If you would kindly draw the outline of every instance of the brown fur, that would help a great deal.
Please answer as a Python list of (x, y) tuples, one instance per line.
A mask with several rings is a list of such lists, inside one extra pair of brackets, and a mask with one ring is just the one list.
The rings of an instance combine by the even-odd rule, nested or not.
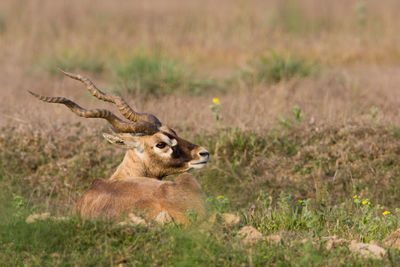
[(123, 133), (104, 134), (105, 138), (112, 143), (129, 148), (123, 160), (109, 181), (96, 180), (90, 189), (83, 194), (76, 206), (77, 212), (83, 217), (102, 217), (111, 218), (119, 216), (129, 209), (147, 210), (146, 217), (151, 218), (162, 212), (167, 212), (177, 221), (183, 223), (187, 222), (184, 216), (188, 209), (192, 209), (203, 217), (205, 210), (204, 200), (200, 186), (192, 175), (187, 174), (179, 176), (176, 182), (162, 182), (152, 178), (161, 179), (165, 176), (186, 171), (192, 168), (203, 168), (209, 160), (209, 154), (207, 150), (178, 137), (175, 131), (164, 125), (153, 115), (145, 113), (138, 113), (121, 97), (117, 95), (104, 93), (99, 89), (87, 77), (59, 70), (67, 76), (83, 83), (91, 94), (98, 99), (115, 104), (121, 113), (129, 122), (121, 119), (110, 111), (105, 109), (84, 109), (74, 102), (64, 97), (56, 97), (44, 96), (28, 91), (34, 96), (43, 102), (62, 104), (68, 107), (71, 111), (79, 116), (87, 118), (101, 118), (106, 120), (118, 131)]
[[(117, 218), (132, 210), (144, 211), (147, 219), (152, 219), (161, 212), (168, 212), (176, 222), (184, 224), (188, 222), (186, 214), (189, 209), (197, 213), (199, 218), (204, 217), (206, 210), (204, 195), (199, 184), (191, 173), (184, 173), (177, 177), (175, 181), (160, 181), (165, 176), (185, 171), (193, 167), (192, 163), (202, 162), (201, 167), (207, 163), (209, 158), (207, 150), (178, 137), (174, 131), (166, 126), (162, 126), (159, 132), (152, 135), (138, 136), (127, 134), (104, 135), (111, 142), (129, 148), (122, 162), (109, 180), (95, 180), (90, 189), (83, 193), (76, 206), (77, 213), (84, 218)], [(161, 142), (172, 142), (159, 150), (156, 145)]]
[[(134, 136), (127, 134), (119, 135), (119, 137), (123, 138), (127, 141), (139, 142), (145, 152), (144, 158), (140, 158), (135, 151), (135, 148), (129, 149), (125, 155), (123, 162), (119, 166), (116, 171), (112, 176), (111, 179), (119, 179), (129, 177), (148, 177), (161, 179), (166, 176), (185, 171), (189, 169), (188, 163), (191, 161), (195, 161), (200, 159), (198, 153), (204, 149), (177, 136), (175, 132), (163, 125), (163, 131), (154, 134), (150, 136)], [(153, 146), (159, 142), (161, 142), (160, 134), (169, 136), (177, 141), (177, 145), (174, 149), (174, 153), (170, 157), (166, 158), (161, 157), (154, 151)]]
[(145, 215), (147, 219), (151, 219), (161, 212), (165, 211), (169, 213), (177, 223), (187, 223), (189, 219), (185, 216), (188, 210), (192, 210), (196, 212), (200, 218), (204, 217), (206, 211), (205, 198), (200, 186), (192, 174), (184, 173), (177, 177), (175, 181), (161, 181), (156, 179), (143, 177), (131, 178), (126, 178), (115, 180), (106, 180), (98, 179), (92, 184), (91, 188), (82, 195), (76, 206), (76, 210), (78, 214), (85, 218), (116, 218), (131, 210), (140, 210), (145, 211)]

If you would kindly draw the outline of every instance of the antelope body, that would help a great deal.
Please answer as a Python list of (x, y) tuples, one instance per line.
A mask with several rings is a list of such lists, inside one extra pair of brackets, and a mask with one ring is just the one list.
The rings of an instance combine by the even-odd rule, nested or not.
[(177, 177), (175, 181), (161, 181), (156, 179), (140, 177), (115, 180), (103, 180), (99, 179), (94, 182), (89, 190), (84, 192), (77, 204), (76, 209), (83, 217), (95, 218), (97, 217), (114, 218), (130, 211), (134, 211), (142, 210), (146, 212), (145, 217), (150, 220), (162, 212), (167, 212), (173, 217), (176, 222), (183, 223), (187, 223), (187, 217), (185, 216), (188, 210), (192, 210), (196, 212), (200, 218), (204, 217), (206, 210), (204, 203), (204, 195), (194, 176), (188, 173), (184, 173)]
[(87, 191), (83, 193), (76, 205), (76, 213), (85, 218), (117, 218), (130, 211), (140, 210), (145, 212), (147, 219), (153, 218), (161, 212), (168, 212), (177, 223), (187, 223), (185, 215), (188, 209), (194, 211), (201, 217), (205, 216), (206, 208), (204, 196), (200, 186), (192, 174), (186, 173), (179, 175), (175, 181), (161, 181), (162, 178), (169, 175), (183, 172), (193, 168), (201, 168), (205, 166), (209, 159), (208, 151), (177, 136), (176, 132), (163, 124), (154, 115), (145, 113), (138, 113), (129, 106), (124, 99), (117, 95), (103, 93), (88, 79), (82, 76), (62, 71), (67, 76), (80, 81), (85, 84), (90, 93), (94, 96), (104, 101), (113, 103), (118, 107), (120, 112), (128, 121), (121, 119), (108, 110), (100, 109), (86, 110), (67, 98), (42, 96), (32, 92), (30, 93), (44, 102), (64, 104), (77, 115), (88, 118), (104, 118), (119, 132), (111, 134), (103, 134), (108, 141), (114, 144), (122, 146), (128, 149), (122, 162), (109, 180), (96, 179)]

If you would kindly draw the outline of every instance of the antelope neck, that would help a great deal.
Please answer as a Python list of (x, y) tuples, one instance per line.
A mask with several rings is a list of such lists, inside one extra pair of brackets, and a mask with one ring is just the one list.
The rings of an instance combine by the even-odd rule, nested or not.
[(143, 159), (140, 159), (132, 150), (128, 150), (125, 155), (123, 160), (115, 172), (111, 177), (110, 180), (116, 179), (120, 179), (130, 177), (141, 177), (158, 178), (156, 177), (151, 177), (146, 168), (143, 162)]

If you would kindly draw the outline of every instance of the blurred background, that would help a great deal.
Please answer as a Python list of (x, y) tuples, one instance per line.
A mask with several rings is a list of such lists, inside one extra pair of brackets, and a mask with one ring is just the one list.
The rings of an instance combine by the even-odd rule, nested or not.
[(107, 108), (119, 114), (114, 107), (91, 96), (82, 84), (61, 74), (56, 67), (90, 77), (103, 91), (119, 93), (138, 111), (154, 113), (165, 124), (175, 129), (180, 136), (208, 148), (212, 154), (212, 160), (207, 168), (195, 174), (208, 196), (224, 194), (231, 199), (234, 207), (244, 207), (263, 193), (276, 197), (283, 191), (296, 197), (309, 198), (335, 203), (351, 194), (363, 194), (389, 205), (398, 203), (400, 196), (397, 188), (400, 175), (398, 139), (400, 135), (399, 123), (400, 81), (400, 2), (396, 0), (374, 1), (347, 0), (329, 1), (312, 0), (228, 1), (105, 1), (2, 0), (0, 4), (0, 127), (0, 175), (4, 178), (1, 185), (46, 210), (70, 211), (78, 196), (94, 179), (110, 177), (125, 152), (109, 145), (101, 136), (101, 132), (108, 131), (107, 121), (80, 118), (61, 105), (45, 104), (28, 94), (27, 89), (48, 96), (64, 96), (87, 108)]
[(105, 122), (86, 120), (76, 117), (63, 107), (41, 103), (26, 93), (27, 89), (41, 94), (68, 97), (85, 107), (101, 107), (105, 104), (92, 99), (81, 84), (63, 76), (57, 71), (57, 67), (89, 76), (103, 91), (120, 93), (139, 111), (152, 112), (168, 125), (190, 129), (190, 133), (212, 130), (215, 125), (215, 115), (210, 108), (213, 98), (219, 98), (219, 126), (262, 131), (282, 120), (298, 108), (313, 122), (342, 122), (374, 118), (380, 121), (399, 124), (400, 76), (400, 21), (398, 17), (400, 2), (396, 0), (376, 1), (345, 0), (331, 1), (308, 0), (298, 1), (294, 0), (246, 1), (241, 0), (201, 1), (100, 1), (3, 0), (0, 4), (0, 79), (1, 85), (0, 124), (40, 129), (65, 122), (80, 122), (94, 126)]

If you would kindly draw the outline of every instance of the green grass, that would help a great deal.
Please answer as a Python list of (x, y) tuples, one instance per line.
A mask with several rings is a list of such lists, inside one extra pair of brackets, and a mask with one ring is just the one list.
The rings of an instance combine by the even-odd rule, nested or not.
[(311, 75), (317, 71), (318, 67), (315, 63), (311, 63), (302, 58), (284, 54), (274, 52), (269, 55), (261, 57), (250, 62), (250, 66), (249, 70), (244, 71), (242, 75), (244, 80), (251, 83), (276, 83), (294, 78), (301, 78), (306, 77)]
[(187, 93), (197, 95), (202, 94), (206, 90), (217, 87), (216, 83), (210, 80), (200, 79), (196, 77), (193, 70), (181, 63), (177, 61), (158, 54), (153, 54), (140, 53), (125, 59), (122, 63), (114, 65), (113, 69), (116, 75), (117, 87), (132, 94), (137, 94), (159, 96), (176, 93)]
[[(72, 217), (65, 221), (48, 220), (26, 225), (25, 220), (30, 213), (49, 211), (53, 214), (70, 215), (75, 201), (96, 177), (109, 177), (122, 157), (122, 152), (103, 142), (100, 135), (89, 135), (79, 125), (70, 125), (70, 136), (36, 135), (4, 129), (0, 138), (0, 240), (0, 262), (4, 265), (108, 265), (153, 265), (200, 266), (245, 265), (342, 266), (346, 265), (366, 266), (398, 264), (400, 260), (400, 251), (390, 248), (390, 256), (381, 260), (363, 259), (350, 252), (346, 246), (327, 251), (324, 237), (334, 235), (350, 240), (382, 242), (388, 235), (400, 226), (399, 200), (400, 164), (398, 155), (400, 151), (397, 132), (393, 128), (375, 124), (365, 125), (360, 124), (319, 126), (318, 130), (303, 123), (300, 110), (294, 109), (291, 124), (282, 124), (262, 134), (241, 131), (236, 129), (220, 130), (218, 135), (199, 136), (193, 141), (207, 147), (212, 155), (212, 160), (206, 169), (195, 173), (208, 197), (208, 203), (212, 211), (240, 213), (241, 225), (230, 229), (217, 225), (205, 227), (199, 221), (188, 227), (173, 226), (161, 227), (118, 227), (114, 222), (85, 221)], [(244, 246), (237, 237), (238, 228), (250, 224), (266, 235), (277, 233), (284, 239), (279, 245), (262, 241), (251, 248)], [(80, 131), (82, 138), (73, 138), (75, 131)], [(386, 210), (391, 212), (385, 216), (381, 213)]]
[(202, 172), (197, 175), (206, 191), (214, 195), (227, 195), (235, 207), (250, 205), (261, 191), (267, 193), (276, 199), (282, 191), (301, 199), (313, 198), (331, 205), (338, 204), (353, 195), (363, 191), (363, 197), (369, 198), (383, 205), (395, 206), (399, 203), (400, 193), (397, 186), (400, 175), (400, 162), (398, 157), (399, 149), (398, 137), (391, 127), (354, 125), (340, 126), (319, 126), (317, 131), (312, 127), (305, 127), (302, 122), (292, 121), (290, 128), (283, 126), (267, 132), (262, 136), (251, 133), (234, 130), (221, 131), (219, 136), (209, 136), (195, 141), (210, 149), (213, 156), (211, 164)]
[(305, 202), (300, 205), (289, 197), (282, 195), (278, 200), (278, 204), (271, 208), (267, 197), (260, 196), (254, 213), (242, 210), (242, 225), (254, 225), (264, 234), (279, 233), (283, 240), (279, 245), (262, 241), (249, 247), (242, 244), (237, 235), (238, 228), (226, 228), (217, 225), (205, 228), (198, 224), (187, 227), (174, 226), (130, 227), (120, 227), (112, 222), (102, 221), (83, 221), (73, 216), (64, 221), (46, 220), (28, 224), (24, 221), (29, 211), (21, 207), (8, 208), (8, 217), (2, 211), (0, 225), (0, 236), (1, 240), (0, 261), (2, 265), (13, 266), (21, 264), (31, 266), (56, 265), (68, 266), (72, 264), (104, 266), (123, 264), (131, 265), (170, 266), (214, 266), (229, 265), (233, 266), (254, 264), (255, 265), (332, 266), (368, 266), (396, 264), (400, 264), (400, 251), (391, 249), (391, 257), (382, 260), (364, 259), (357, 257), (344, 246), (328, 251), (324, 246), (326, 241), (323, 237), (334, 234), (344, 238), (381, 241), (389, 232), (397, 229), (400, 216), (399, 212), (383, 217), (378, 206), (364, 206), (352, 200), (331, 209), (322, 209)]

